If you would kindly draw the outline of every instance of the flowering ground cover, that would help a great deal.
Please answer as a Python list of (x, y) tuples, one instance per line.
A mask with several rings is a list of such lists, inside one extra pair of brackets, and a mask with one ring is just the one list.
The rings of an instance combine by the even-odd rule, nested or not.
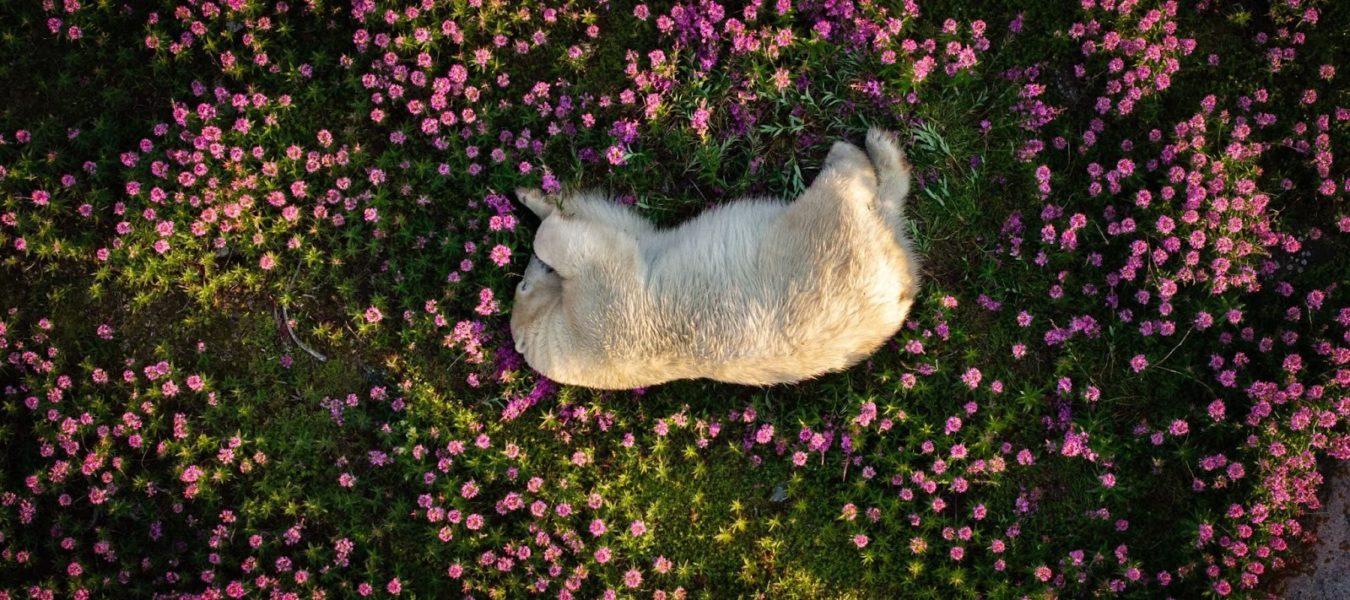
[[(235, 597), (1143, 597), (1262, 596), (1302, 553), (1328, 465), (1350, 459), (1349, 177), (1343, 165), (1350, 148), (1350, 4), (1307, 0), (1260, 2), (1085, 0), (1076, 3), (825, 0), (655, 2), (454, 0), (150, 0), (0, 2), (0, 558), (0, 598)], [(918, 172), (912, 213), (926, 286), (905, 330), (863, 366), (799, 385), (760, 389), (692, 381), (616, 394), (559, 387), (533, 374), (513, 350), (506, 320), (535, 222), (509, 195), (514, 186), (603, 186), (667, 224), (747, 194), (791, 196), (805, 188), (834, 139), (857, 138), (871, 124), (900, 130)]]

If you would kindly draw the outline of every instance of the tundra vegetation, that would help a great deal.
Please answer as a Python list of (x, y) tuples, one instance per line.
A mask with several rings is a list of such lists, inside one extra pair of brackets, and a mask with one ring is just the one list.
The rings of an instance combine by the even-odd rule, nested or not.
[[(1261, 597), (1303, 552), (1329, 464), (1350, 459), (1350, 315), (1346, 152), (1350, 152), (1350, 3), (1332, 1), (1084, 0), (1080, 2), (805, 0), (647, 2), (559, 0), (36, 0), (0, 3), (0, 561), (0, 598), (217, 597), (1076, 597)], [(878, 126), (900, 131), (916, 173), (908, 208), (925, 283), (905, 327), (868, 362), (800, 385), (760, 388), (691, 381), (626, 392), (596, 392), (552, 384), (525, 366), (509, 338), (510, 298), (530, 255), (534, 218), (509, 195), (517, 187), (611, 189), (653, 221), (669, 225), (746, 194), (794, 197), (810, 183), (831, 143)]]

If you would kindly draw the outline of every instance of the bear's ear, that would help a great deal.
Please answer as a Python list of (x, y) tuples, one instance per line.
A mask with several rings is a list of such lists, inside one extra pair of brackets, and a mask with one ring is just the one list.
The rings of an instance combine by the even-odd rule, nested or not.
[(518, 199), (530, 210), (540, 218), (544, 219), (554, 212), (555, 206), (551, 203), (547, 201), (542, 191), (537, 188), (517, 188), (515, 191)]
[(585, 220), (565, 218), (561, 213), (556, 213), (543, 221), (536, 233), (533, 244), (535, 253), (541, 262), (553, 268), (557, 276), (565, 280), (572, 279), (585, 270), (602, 266), (606, 272), (618, 268), (635, 268), (639, 260), (637, 241), (631, 236), (611, 227)]

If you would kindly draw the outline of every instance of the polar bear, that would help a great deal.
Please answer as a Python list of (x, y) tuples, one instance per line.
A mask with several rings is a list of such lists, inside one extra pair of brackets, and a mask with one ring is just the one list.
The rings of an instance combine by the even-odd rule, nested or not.
[(903, 212), (910, 185), (910, 167), (893, 134), (874, 128), (867, 133), (866, 152), (844, 141), (834, 143), (816, 180), (794, 203), (752, 197), (710, 209), (677, 227), (660, 230), (634, 211), (595, 191), (566, 194), (556, 205), (538, 190), (517, 189), (520, 200), (543, 220), (534, 237), (534, 254), (517, 289), (510, 323), (516, 349), (533, 369), (559, 383), (603, 389), (632, 389), (690, 377), (761, 386), (794, 382), (850, 367), (875, 351), (901, 327), (919, 289), (919, 267)]

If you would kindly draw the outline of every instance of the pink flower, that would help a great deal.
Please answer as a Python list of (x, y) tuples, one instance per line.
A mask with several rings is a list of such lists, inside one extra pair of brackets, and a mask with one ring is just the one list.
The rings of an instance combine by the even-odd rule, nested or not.
[(511, 258), (511, 250), (504, 245), (498, 244), (490, 251), (490, 259), (498, 266), (504, 266), (510, 262)]
[(1130, 361), (1130, 365), (1134, 372), (1138, 373), (1144, 370), (1149, 364), (1149, 362), (1143, 354), (1136, 354)]
[(1172, 422), (1169, 427), (1169, 433), (1174, 436), (1179, 436), (1187, 434), (1189, 431), (1189, 425), (1185, 420), (1177, 419)]
[(1222, 421), (1225, 416), (1225, 406), (1222, 400), (1217, 400), (1217, 399), (1208, 404), (1207, 411), (1208, 415), (1215, 421)]
[(978, 368), (969, 368), (962, 376), (962, 381), (971, 389), (976, 389), (982, 379), (982, 375)]
[(376, 323), (382, 320), (383, 316), (381, 311), (376, 306), (370, 306), (365, 310), (364, 317), (367, 323)]
[(700, 105), (693, 113), (690, 118), (690, 124), (697, 134), (701, 136), (705, 135), (708, 130), (708, 123), (712, 113), (706, 108), (706, 101), (700, 101)]
[(626, 571), (623, 578), (625, 586), (632, 588), (636, 588), (640, 586), (643, 579), (640, 571), (634, 568)]
[(766, 444), (771, 441), (774, 433), (774, 428), (772, 424), (764, 424), (757, 430), (755, 437), (755, 441), (760, 444)]
[(957, 432), (961, 430), (963, 424), (961, 419), (955, 415), (947, 419), (943, 432), (949, 435)]

